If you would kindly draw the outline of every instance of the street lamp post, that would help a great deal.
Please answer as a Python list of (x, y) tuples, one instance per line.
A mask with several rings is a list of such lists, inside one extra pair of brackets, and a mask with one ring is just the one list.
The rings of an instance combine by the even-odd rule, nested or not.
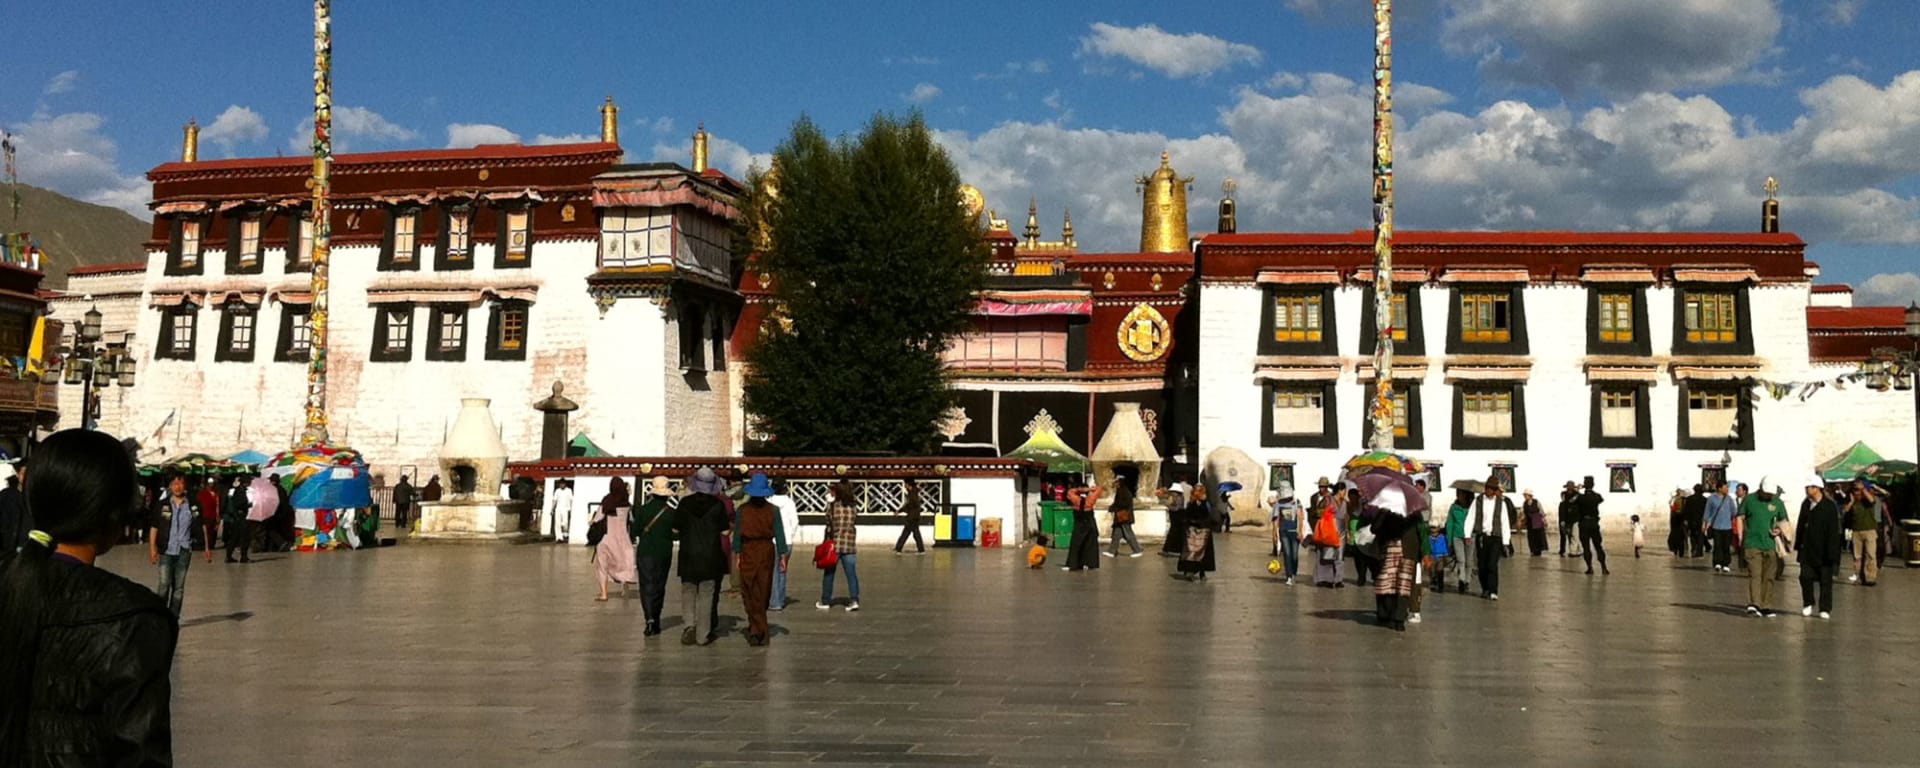
[(119, 344), (103, 344), (103, 316), (95, 306), (85, 313), (75, 329), (72, 345), (65, 356), (65, 384), (82, 386), (81, 428), (91, 430), (98, 428), (101, 406), (101, 391), (111, 386), (132, 387), (136, 380), (135, 368), (136, 362), (130, 352), (132, 333), (127, 333)]

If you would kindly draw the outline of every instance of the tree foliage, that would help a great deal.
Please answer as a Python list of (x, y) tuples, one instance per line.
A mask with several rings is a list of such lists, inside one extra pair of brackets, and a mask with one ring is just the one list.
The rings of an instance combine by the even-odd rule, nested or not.
[(940, 356), (952, 337), (965, 329), (991, 254), (980, 229), (962, 206), (959, 175), (918, 114), (903, 118), (878, 114), (857, 138), (830, 139), (803, 116), (775, 152), (772, 171), (751, 173), (741, 239), (758, 249), (755, 268), (770, 278), (779, 320), (764, 324), (744, 384), (745, 409), (773, 439), (776, 451), (787, 454), (865, 452), (925, 453), (936, 447), (935, 423), (954, 402)]

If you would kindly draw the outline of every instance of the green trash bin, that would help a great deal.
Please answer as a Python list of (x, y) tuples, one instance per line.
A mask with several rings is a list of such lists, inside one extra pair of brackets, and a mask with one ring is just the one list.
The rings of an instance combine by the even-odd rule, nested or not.
[(1051, 549), (1064, 549), (1068, 546), (1073, 530), (1073, 510), (1069, 503), (1057, 501), (1042, 501), (1040, 505), (1041, 515), (1041, 532), (1049, 537)]

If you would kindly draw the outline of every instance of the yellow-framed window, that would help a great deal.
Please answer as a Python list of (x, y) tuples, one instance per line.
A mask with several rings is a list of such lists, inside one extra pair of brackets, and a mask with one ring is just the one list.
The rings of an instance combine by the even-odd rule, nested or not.
[(1286, 342), (1315, 342), (1323, 339), (1323, 315), (1322, 296), (1318, 294), (1277, 295), (1274, 299), (1274, 340)]
[(1690, 292), (1685, 295), (1683, 309), (1687, 341), (1698, 343), (1731, 343), (1736, 340), (1738, 322), (1735, 296), (1729, 292)]
[(1505, 292), (1469, 292), (1460, 294), (1461, 318), (1461, 340), (1469, 342), (1506, 342), (1511, 340), (1511, 295)]
[(1599, 339), (1604, 342), (1630, 342), (1634, 340), (1634, 316), (1633, 295), (1628, 293), (1607, 293), (1599, 296)]

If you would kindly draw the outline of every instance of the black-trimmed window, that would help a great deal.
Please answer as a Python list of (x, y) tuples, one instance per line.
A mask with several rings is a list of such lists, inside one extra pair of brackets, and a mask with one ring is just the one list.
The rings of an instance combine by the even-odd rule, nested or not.
[(706, 307), (695, 301), (676, 302), (679, 309), (678, 321), (679, 359), (681, 369), (686, 372), (707, 372)]
[(1751, 450), (1755, 447), (1752, 403), (1750, 392), (1735, 382), (1714, 382), (1686, 380), (1680, 383), (1678, 446), (1683, 449), (1710, 450)]
[(527, 354), (530, 307), (527, 302), (514, 300), (500, 300), (491, 306), (488, 329), (488, 337), (485, 357), (489, 360), (525, 360)]
[(388, 271), (410, 271), (419, 269), (419, 244), (418, 240), (419, 208), (414, 206), (396, 206), (390, 210), (377, 269)]
[(1606, 382), (1592, 384), (1591, 392), (1590, 448), (1628, 448), (1647, 449), (1652, 447), (1650, 408), (1648, 400), (1649, 385), (1637, 382)]
[(1334, 306), (1334, 287), (1270, 287), (1264, 292), (1259, 347), (1260, 354), (1287, 354), (1328, 355), (1337, 354), (1337, 324)]
[(311, 357), (312, 336), (311, 331), (311, 306), (303, 304), (283, 304), (275, 353), (275, 360), (282, 362), (308, 362)]
[(1678, 286), (1675, 291), (1675, 316), (1673, 351), (1677, 354), (1732, 355), (1751, 355), (1753, 350), (1748, 293), (1745, 287), (1711, 286)]
[[(1419, 450), (1424, 448), (1424, 435), (1419, 383), (1397, 381), (1394, 385), (1393, 397), (1395, 450)], [(1370, 440), (1374, 426), (1372, 411), (1375, 393), (1375, 382), (1362, 381), (1359, 394), (1362, 414), (1361, 433), (1363, 441)]]
[(372, 350), (369, 359), (374, 362), (406, 362), (412, 359), (413, 319), (413, 305), (409, 303), (374, 304), (375, 324)]
[(215, 354), (215, 361), (252, 362), (255, 356), (255, 345), (257, 333), (258, 307), (234, 300), (221, 307), (221, 324)]
[(518, 205), (503, 209), (499, 218), (499, 231), (496, 244), (494, 265), (496, 269), (529, 267), (532, 241), (532, 206)]
[(468, 204), (457, 204), (445, 208), (442, 213), (442, 224), (437, 243), (435, 270), (468, 270), (473, 268), (472, 247), (472, 237), (475, 208)]
[(468, 306), (463, 304), (438, 304), (431, 306), (428, 315), (429, 323), (425, 359), (431, 361), (464, 361), (466, 357)]
[[(1419, 356), (1425, 354), (1425, 339), (1422, 311), (1421, 292), (1418, 287), (1410, 287), (1393, 293), (1391, 304), (1393, 336), (1396, 354)], [(1361, 307), (1362, 324), (1361, 333), (1361, 354), (1370, 355), (1374, 353), (1378, 334), (1375, 314), (1373, 310), (1375, 291), (1369, 286), (1364, 289)]]
[(1499, 285), (1457, 286), (1450, 301), (1447, 348), (1448, 354), (1527, 354), (1529, 347), (1525, 318), (1524, 285)]
[(207, 224), (205, 219), (190, 216), (175, 218), (171, 225), (168, 262), (164, 271), (168, 275), (200, 275), (204, 273), (203, 247)]
[(198, 307), (190, 302), (183, 302), (176, 306), (163, 309), (161, 317), (160, 342), (155, 351), (155, 359), (194, 360), (197, 338), (197, 327)]
[(226, 264), (226, 272), (233, 275), (258, 274), (263, 271), (263, 231), (264, 223), (259, 213), (247, 212), (231, 218), (230, 239)]
[(305, 207), (290, 210), (288, 222), (288, 242), (285, 263), (285, 271), (289, 273), (310, 272), (312, 267), (312, 248), (314, 233), (311, 211)]
[(1646, 356), (1651, 353), (1644, 288), (1635, 286), (1609, 286), (1605, 287), (1590, 287), (1587, 292), (1588, 324), (1587, 343), (1589, 354), (1602, 354)]
[(708, 311), (710, 367), (714, 370), (723, 371), (727, 368), (726, 350), (728, 338), (727, 333), (727, 320), (720, 311)]
[(1334, 382), (1295, 382), (1273, 381), (1264, 386), (1264, 407), (1262, 411), (1262, 447), (1338, 448), (1336, 389)]
[(1524, 385), (1514, 382), (1462, 382), (1454, 386), (1453, 411), (1453, 449), (1460, 450), (1500, 449), (1523, 450), (1527, 448)]

